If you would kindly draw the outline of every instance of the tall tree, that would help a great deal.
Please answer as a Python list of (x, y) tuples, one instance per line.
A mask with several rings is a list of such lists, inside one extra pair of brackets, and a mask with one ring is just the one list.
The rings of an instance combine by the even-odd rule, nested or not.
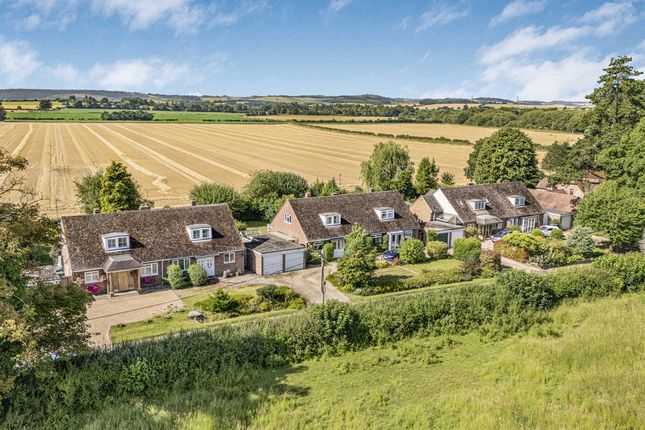
[(443, 172), (442, 176), (441, 177), (441, 184), (445, 186), (451, 186), (455, 184), (454, 176), (452, 173), (448, 172)]
[(645, 226), (645, 200), (642, 194), (631, 188), (622, 186), (616, 181), (608, 180), (583, 198), (578, 205), (576, 216), (576, 225), (589, 227), (599, 234), (607, 235), (611, 241), (613, 247), (622, 248), (634, 246), (642, 239)]
[(414, 172), (411, 167), (401, 172), (394, 180), (392, 180), (388, 189), (395, 190), (402, 194), (405, 198), (409, 200), (414, 199), (417, 195), (413, 182), (413, 178)]
[(248, 205), (242, 195), (231, 186), (214, 183), (205, 183), (194, 186), (190, 191), (189, 195), (191, 199), (195, 201), (198, 205), (202, 205), (222, 203), (227, 203), (233, 214), (236, 219), (247, 219)]
[(128, 171), (125, 165), (119, 162), (113, 161), (106, 169), (102, 178), (100, 196), (100, 207), (102, 212), (115, 212), (127, 210), (137, 210), (142, 203), (150, 204), (141, 195), (138, 184), (136, 182)]
[(523, 181), (527, 186), (534, 187), (542, 176), (537, 166), (536, 146), (528, 136), (517, 128), (504, 127), (498, 130), (490, 136), (477, 143), (479, 147), (471, 153), (468, 164), (474, 167), (473, 178), (477, 183), (482, 184), (510, 181)]
[[(58, 236), (54, 223), (41, 214), (34, 194), (15, 173), (26, 168), (26, 159), (12, 156), (0, 150), (0, 173), (5, 179), (0, 185), (0, 262), (0, 401), (10, 392), (18, 370), (25, 365), (35, 365), (43, 361), (51, 361), (51, 354), (63, 356), (82, 351), (87, 346), (86, 308), (91, 298), (80, 286), (45, 285), (39, 282), (33, 282), (28, 286), (27, 271), (38, 265), (36, 250), (43, 247), (51, 247), (57, 242)], [(18, 197), (9, 201), (9, 194)]]
[(338, 186), (334, 177), (333, 177), (326, 183), (325, 183), (321, 191), (321, 195), (326, 196), (328, 196), (336, 193), (340, 193), (341, 191), (340, 187)]
[(6, 118), (6, 112), (2, 105), (1, 101), (0, 104), (0, 121), (4, 121)]
[(401, 173), (412, 167), (412, 165), (407, 147), (402, 146), (394, 142), (388, 142), (375, 144), (372, 154), (368, 160), (364, 161), (361, 165), (361, 176), (366, 186), (373, 188), (378, 191), (389, 190), (393, 180), (397, 180)]
[(338, 269), (337, 274), (345, 285), (351, 288), (361, 288), (369, 286), (372, 281), (373, 274), (376, 268), (374, 248), (371, 239), (359, 225), (356, 224), (352, 226), (352, 231), (346, 238), (346, 243), (345, 254), (338, 262)]
[(45, 99), (41, 100), (40, 100), (38, 105), (38, 109), (43, 110), (48, 110), (52, 108), (52, 104), (51, 100)]
[(82, 207), (84, 212), (90, 214), (96, 209), (101, 207), (100, 198), (103, 176), (103, 171), (97, 171), (97, 172), (86, 175), (80, 181), (75, 182), (76, 190), (76, 196)]
[(479, 139), (475, 143), (467, 161), (467, 165), (464, 169), (464, 174), (470, 181), (474, 181), (476, 164), (479, 157), (480, 150), (485, 143), (485, 139)]
[(598, 158), (599, 165), (604, 169), (609, 179), (615, 179), (619, 184), (638, 189), (645, 192), (645, 118), (643, 118), (633, 130), (624, 136), (619, 143), (602, 150)]
[(417, 194), (422, 195), (427, 193), (431, 189), (436, 189), (438, 185), (437, 177), (439, 173), (439, 169), (434, 158), (430, 161), (429, 157), (423, 157), (420, 161), (416, 172), (414, 184)]

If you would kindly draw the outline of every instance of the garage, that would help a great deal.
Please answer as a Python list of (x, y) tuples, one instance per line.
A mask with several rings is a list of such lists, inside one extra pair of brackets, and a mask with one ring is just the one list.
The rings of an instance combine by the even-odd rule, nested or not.
[(270, 235), (253, 237), (246, 241), (247, 255), (246, 268), (260, 275), (268, 275), (303, 269), (306, 267), (306, 250), (304, 246)]

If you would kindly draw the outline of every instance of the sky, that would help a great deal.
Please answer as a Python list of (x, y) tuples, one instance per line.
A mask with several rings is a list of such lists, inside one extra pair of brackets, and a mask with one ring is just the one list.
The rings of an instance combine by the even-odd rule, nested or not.
[(425, 0), (239, 0), (0, 0), (0, 88), (34, 88), (122, 90), (169, 94), (224, 95), (304, 95), (377, 94), (392, 97), (421, 98), (456, 97), (496, 97), (525, 100), (584, 100), (612, 56), (631, 55), (637, 68), (645, 72), (645, 0), (605, 1), (583, 0)]

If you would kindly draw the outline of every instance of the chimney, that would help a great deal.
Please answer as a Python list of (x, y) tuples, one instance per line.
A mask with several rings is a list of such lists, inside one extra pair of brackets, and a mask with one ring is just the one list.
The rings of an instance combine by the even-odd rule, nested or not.
[(102, 212), (101, 211), (100, 208), (96, 207), (98, 208), (94, 208), (93, 212), (94, 214), (98, 214)]
[(191, 200), (191, 206), (196, 206), (197, 204), (195, 200)]
[(150, 206), (146, 204), (142, 204), (139, 206), (139, 210), (149, 210), (150, 208)]

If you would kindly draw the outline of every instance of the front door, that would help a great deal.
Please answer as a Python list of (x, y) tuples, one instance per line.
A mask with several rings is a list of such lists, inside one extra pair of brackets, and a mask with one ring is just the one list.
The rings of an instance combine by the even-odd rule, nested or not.
[(204, 268), (206, 272), (207, 276), (211, 277), (215, 276), (214, 259), (214, 257), (200, 257), (202, 258), (197, 258), (196, 262)]
[(392, 250), (397, 249), (401, 241), (403, 240), (404, 236), (403, 232), (391, 232), (393, 233), (389, 233), (389, 243), (388, 250)]
[(111, 292), (119, 292), (132, 290), (138, 288), (138, 277), (139, 279), (138, 269), (133, 271), (126, 271), (110, 273), (109, 278), (110, 288)]
[(344, 256), (345, 248), (345, 240), (343, 239), (336, 239), (332, 241), (334, 244), (334, 258), (340, 258)]

